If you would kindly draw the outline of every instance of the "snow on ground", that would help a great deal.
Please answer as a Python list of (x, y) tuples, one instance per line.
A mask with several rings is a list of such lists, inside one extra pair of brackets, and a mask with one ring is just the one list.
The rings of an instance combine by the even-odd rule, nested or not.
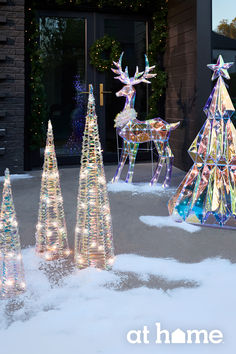
[[(33, 178), (33, 176), (29, 174), (10, 174), (10, 177), (11, 181), (16, 180), (22, 179), (26, 179)], [(0, 176), (0, 182), (3, 182), (5, 177), (4, 176)]]
[[(33, 249), (25, 249), (23, 253), (27, 286), (27, 292), (23, 295), (19, 296), (16, 301), (0, 300), (0, 332), (1, 354), (63, 354), (67, 353), (74, 354), (84, 353), (89, 354), (101, 353), (106, 354), (163, 354), (167, 353), (176, 354), (218, 354), (232, 354), (235, 350), (235, 291), (236, 265), (222, 259), (209, 259), (197, 264), (184, 264), (171, 259), (162, 259), (148, 258), (135, 255), (118, 255), (112, 272), (89, 269), (81, 271), (75, 271), (65, 277), (58, 283), (48, 279), (46, 269), (35, 255)], [(219, 345), (207, 344), (191, 344), (186, 345), (174, 344), (155, 344), (155, 322), (161, 322), (161, 328), (172, 331), (178, 328), (185, 329), (220, 329), (224, 335), (224, 343)], [(127, 332), (133, 329), (142, 329), (145, 324), (150, 330), (149, 344), (129, 344), (126, 339)], [(164, 278), (167, 284), (172, 281), (190, 281), (196, 283), (191, 287), (179, 287), (175, 289), (166, 291), (148, 285), (148, 278), (155, 277), (157, 283)], [(127, 290), (121, 290), (122, 284), (131, 274), (135, 275), (140, 279), (146, 279), (146, 283), (141, 283)], [(51, 273), (61, 272), (61, 262), (51, 262), (47, 263)]]
[[(116, 257), (115, 263), (113, 267), (113, 271), (128, 272), (132, 272), (142, 276), (144, 274), (153, 275), (157, 276), (173, 281), (188, 280), (195, 281), (202, 284), (207, 285), (207, 281), (209, 280), (209, 273), (214, 274), (216, 265), (220, 267), (222, 273), (227, 270), (227, 269), (230, 264), (228, 261), (214, 258), (208, 259), (199, 263), (181, 263), (173, 259), (150, 258), (136, 255), (132, 254), (123, 254)], [(206, 274), (204, 272), (207, 270)]]
[(115, 183), (109, 182), (107, 186), (108, 186), (108, 191), (116, 193), (121, 192), (131, 192), (134, 194), (138, 194), (149, 193), (156, 194), (173, 192), (175, 188), (169, 188), (167, 189), (163, 188), (161, 184), (157, 183), (157, 184), (152, 186), (151, 187), (149, 183), (125, 183), (124, 181), (120, 181)]
[(171, 216), (140, 216), (139, 218), (141, 222), (142, 222), (150, 226), (155, 226), (160, 228), (165, 227), (173, 227), (182, 229), (191, 233), (196, 232), (201, 230), (201, 227), (195, 225), (189, 224), (185, 222), (178, 222)]

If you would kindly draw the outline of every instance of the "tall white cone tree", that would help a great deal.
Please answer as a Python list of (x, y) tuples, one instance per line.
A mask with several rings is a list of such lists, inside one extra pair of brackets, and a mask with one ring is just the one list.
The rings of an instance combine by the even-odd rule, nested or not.
[(52, 127), (50, 120), (48, 123), (47, 140), (44, 155), (44, 163), (41, 184), (41, 188), (39, 208), (38, 223), (36, 227), (36, 252), (41, 256), (47, 260), (50, 260), (67, 257), (70, 253), (68, 244), (66, 224), (64, 214), (63, 200), (61, 192), (59, 176), (55, 151)]
[(95, 111), (95, 102), (93, 94), (93, 88), (90, 84), (86, 121), (83, 139), (79, 185), (78, 201), (77, 208), (77, 220), (75, 232), (75, 263), (79, 268), (94, 267), (104, 269), (108, 269), (112, 266), (114, 257), (110, 208), (107, 189), (102, 156), (102, 152), (99, 137), (96, 112)]
[(11, 188), (9, 170), (5, 169), (5, 177), (2, 198), (2, 203), (0, 217), (0, 298), (4, 298), (13, 297), (25, 291), (25, 287), (24, 272), (21, 253), (20, 239), (18, 230), (18, 226), (14, 206)]

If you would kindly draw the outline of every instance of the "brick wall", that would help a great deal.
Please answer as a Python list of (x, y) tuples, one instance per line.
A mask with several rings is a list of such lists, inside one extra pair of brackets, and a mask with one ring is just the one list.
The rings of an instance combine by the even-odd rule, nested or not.
[(5, 168), (9, 167), (11, 173), (23, 172), (24, 146), (24, 60), (24, 0), (0, 0), (0, 174), (2, 174)]

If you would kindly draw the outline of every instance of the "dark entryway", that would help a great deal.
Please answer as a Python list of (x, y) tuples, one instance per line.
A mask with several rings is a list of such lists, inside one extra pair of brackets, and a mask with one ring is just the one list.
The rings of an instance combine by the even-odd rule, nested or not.
[[(96, 109), (98, 117), (101, 141), (104, 152), (104, 161), (117, 161), (117, 140), (114, 125), (114, 118), (122, 109), (124, 105), (124, 98), (116, 98), (115, 93), (123, 87), (119, 80), (114, 80), (114, 75), (111, 71), (99, 72), (90, 64), (89, 49), (93, 42), (107, 34), (120, 42), (122, 50), (125, 54), (123, 60), (123, 67), (128, 66), (130, 75), (133, 77), (137, 64), (141, 71), (145, 68), (144, 55), (147, 51), (148, 39), (148, 23), (146, 18), (138, 16), (130, 16), (93, 13), (69, 13), (45, 11), (40, 11), (38, 15), (40, 28), (40, 43), (42, 55), (42, 61), (38, 64), (44, 67), (44, 83), (49, 111), (49, 117), (52, 121), (54, 131), (56, 151), (59, 163), (64, 164), (78, 163), (81, 149), (83, 126), (86, 112), (88, 84), (93, 83), (96, 101)], [(148, 108), (148, 90), (147, 85), (142, 84), (137, 86), (136, 107), (140, 119), (146, 119)], [(41, 148), (41, 157), (44, 152)], [(103, 53), (105, 58), (108, 53)]]

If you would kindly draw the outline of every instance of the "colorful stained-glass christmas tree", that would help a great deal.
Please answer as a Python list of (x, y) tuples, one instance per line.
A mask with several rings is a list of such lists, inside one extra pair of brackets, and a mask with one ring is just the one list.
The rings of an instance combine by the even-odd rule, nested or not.
[(64, 214), (63, 200), (61, 192), (59, 176), (55, 151), (52, 127), (50, 120), (48, 124), (47, 140), (44, 155), (44, 163), (41, 184), (38, 223), (36, 227), (36, 252), (41, 256), (47, 260), (50, 260), (67, 257), (70, 253), (68, 245), (66, 224)]
[(207, 118), (204, 125), (190, 147), (188, 152), (193, 160), (194, 164), (178, 188), (177, 192), (169, 202), (169, 212), (176, 217), (188, 222), (225, 227), (236, 227), (236, 131), (230, 119), (234, 112), (234, 108), (223, 78), (230, 79), (227, 69), (234, 63), (224, 63), (223, 59), (220, 55), (216, 64), (209, 64), (208, 67), (214, 71), (212, 80), (218, 79), (208, 100), (204, 108)]
[(77, 213), (77, 222), (75, 232), (75, 263), (79, 268), (94, 267), (104, 269), (108, 269), (112, 266), (114, 257), (113, 248), (111, 216), (106, 182), (103, 164), (102, 153), (99, 136), (92, 85), (90, 85), (87, 111), (85, 127), (83, 139), (80, 174)]
[(24, 272), (21, 253), (20, 239), (18, 230), (18, 226), (14, 206), (12, 195), (9, 171), (7, 168), (5, 174), (5, 178), (2, 197), (2, 204), (0, 216), (0, 298), (8, 298), (20, 294), (25, 291), (25, 287)]

